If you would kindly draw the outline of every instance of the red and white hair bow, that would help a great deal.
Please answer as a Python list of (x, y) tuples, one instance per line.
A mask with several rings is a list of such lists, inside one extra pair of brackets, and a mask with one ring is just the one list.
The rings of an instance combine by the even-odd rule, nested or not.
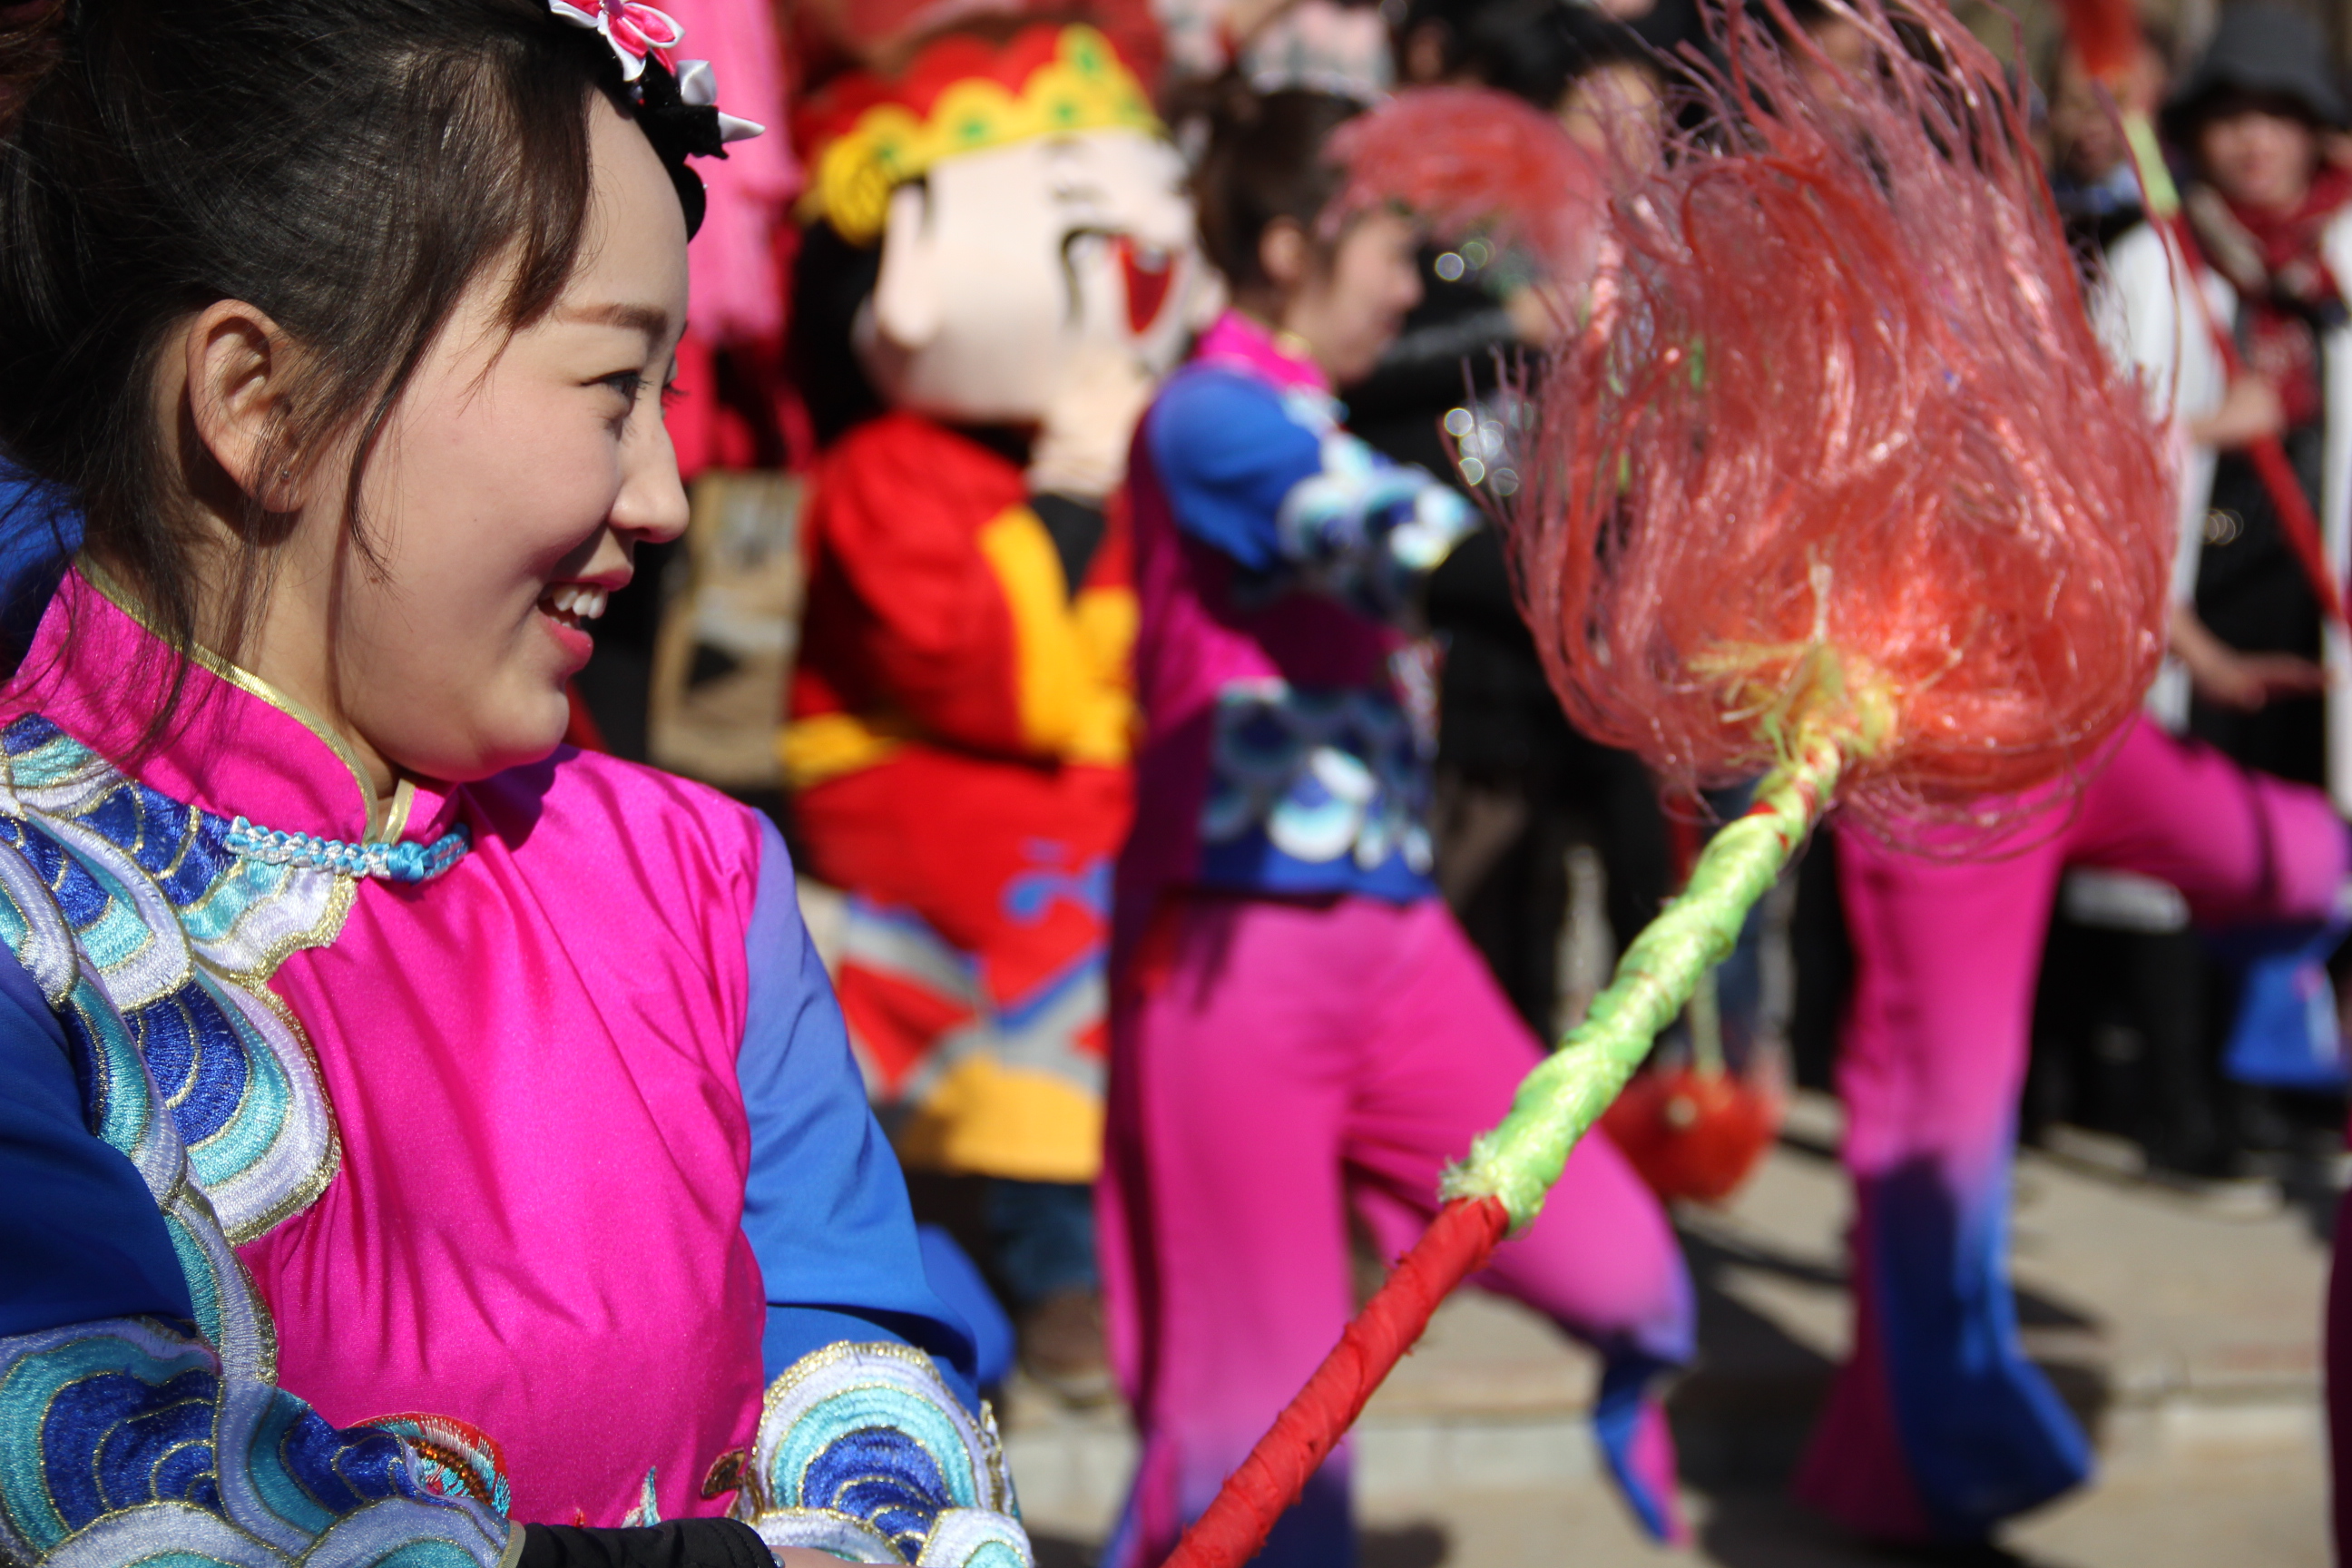
[(620, 63), (625, 81), (635, 82), (642, 73), (648, 53), (673, 49), (683, 39), (683, 27), (674, 17), (641, 0), (586, 0), (581, 5), (569, 0), (549, 0), (550, 8), (558, 17), (575, 26), (598, 31), (608, 41)]

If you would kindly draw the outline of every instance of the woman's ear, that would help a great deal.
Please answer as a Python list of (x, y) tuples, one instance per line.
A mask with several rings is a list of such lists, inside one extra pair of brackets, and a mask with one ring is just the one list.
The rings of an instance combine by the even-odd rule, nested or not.
[(901, 185), (891, 193), (886, 219), (881, 264), (873, 299), (874, 321), (882, 337), (898, 349), (915, 352), (927, 346), (942, 327), (943, 301), (928, 211), (928, 193), (919, 181)]
[(275, 441), (291, 389), (295, 353), (289, 341), (265, 312), (243, 301), (224, 299), (201, 310), (185, 327), (182, 344), (189, 420), (204, 447), (237, 488), (270, 511), (289, 511), (297, 506), (294, 467)]
[(1293, 218), (1277, 217), (1261, 232), (1258, 246), (1258, 262), (1261, 272), (1271, 284), (1286, 293), (1300, 286), (1308, 277), (1314, 250), (1305, 227)]

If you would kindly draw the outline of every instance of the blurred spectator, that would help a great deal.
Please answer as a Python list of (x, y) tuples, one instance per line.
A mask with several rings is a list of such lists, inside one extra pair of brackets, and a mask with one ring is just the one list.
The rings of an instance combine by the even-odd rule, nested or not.
[(1823, 0), (1790, 0), (1787, 10), (1804, 37), (1798, 50), (1799, 64), (1810, 89), (1824, 100), (1835, 101), (1844, 91), (1838, 74), (1858, 75), (1871, 67), (1874, 46), (1863, 28), (1844, 12)]
[[(2278, 437), (2323, 525), (2339, 578), (2352, 541), (2352, 440), (2328, 438), (2352, 414), (2352, 383), (2333, 386), (2352, 371), (2352, 345), (2342, 279), (2352, 275), (2352, 173), (2322, 161), (2321, 134), (2346, 125), (2346, 100), (2327, 72), (2318, 29), (2297, 14), (2260, 4), (2227, 10), (2211, 45), (2166, 105), (2166, 127), (2190, 166), (2184, 195), (2194, 256), (2177, 258), (2150, 227), (2126, 234), (2110, 255), (2112, 282), (2135, 356), (2163, 387), (2177, 384), (2177, 411), (2192, 448), (2182, 496), (2181, 607), (2174, 644), (2192, 686), (2185, 705), (2177, 686), (2164, 693), (2170, 718), (2242, 762), (2291, 779), (2332, 783), (2340, 806), (2352, 802), (2352, 721), (2330, 722), (2321, 695), (2319, 606), (2246, 449), (2256, 439)], [(2208, 310), (2233, 337), (2242, 365), (2231, 375), (2207, 328)]]
[(2116, 92), (2107, 93), (2090, 77), (2071, 47), (2060, 47), (2051, 71), (2048, 126), (2052, 142), (2051, 183), (2058, 208), (2078, 253), (2093, 257), (2141, 220), (2141, 198), (2136, 167), (2118, 120), (2118, 111), (2153, 116), (2164, 98), (2173, 46), (2168, 30), (2152, 24), (2145, 26), (2134, 62)]
[[(2326, 137), (2346, 125), (2347, 101), (2326, 68), (2324, 39), (2305, 17), (2267, 5), (2229, 9), (2211, 43), (2165, 105), (2164, 127), (2186, 161), (2187, 233), (2181, 247), (2145, 225), (2123, 235), (2109, 251), (2112, 301), (2131, 352), (2158, 386), (2170, 387), (2186, 446), (2171, 661), (2151, 700), (2158, 716), (2255, 769), (2329, 788), (2340, 812), (2352, 803), (2352, 715), (2322, 668), (2322, 610), (2248, 447), (2274, 437), (2321, 525), (2330, 569), (2341, 582), (2352, 550), (2352, 337), (2341, 280), (2352, 276), (2352, 174), (2325, 158)], [(2242, 955), (2207, 976), (2208, 1021), (2189, 1031), (2161, 1026), (2148, 1034), (2153, 1101), (2145, 1133), (2152, 1160), (2208, 1174), (2235, 1170), (2245, 1150), (2278, 1146), (2291, 1132), (2277, 1112), (2296, 1103), (2223, 1087), (2214, 1060), (2223, 1037), (2242, 1037), (2282, 965), (2313, 985), (2332, 941), (2316, 934), (2268, 955)], [(2227, 331), (2240, 363), (2231, 370), (2208, 323)], [(2304, 1108), (2325, 1121), (2338, 1118), (2333, 1104)], [(2191, 1034), (2196, 1056), (2185, 1065), (2173, 1061)], [(2305, 1055), (2334, 1042), (2307, 1040)]]
[(1398, 79), (1390, 49), (1389, 27), (1379, 6), (1367, 0), (1161, 0), (1155, 9), (1168, 48), (1171, 92), (1181, 99), (1231, 69), (1258, 91), (1300, 87), (1361, 100), (1386, 90)]

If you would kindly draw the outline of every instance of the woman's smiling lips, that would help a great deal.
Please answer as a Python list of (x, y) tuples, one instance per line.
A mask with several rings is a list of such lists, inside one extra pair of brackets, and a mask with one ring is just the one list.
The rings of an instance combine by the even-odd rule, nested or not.
[(593, 639), (586, 626), (601, 616), (608, 606), (611, 589), (582, 581), (554, 584), (542, 593), (535, 606), (560, 647), (563, 649), (572, 671), (585, 666), (593, 649)]

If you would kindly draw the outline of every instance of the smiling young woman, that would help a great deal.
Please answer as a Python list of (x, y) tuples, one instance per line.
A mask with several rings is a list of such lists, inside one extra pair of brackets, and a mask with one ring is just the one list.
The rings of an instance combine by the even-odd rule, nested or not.
[(0, 1476), (0, 1558), (24, 1563), (716, 1564), (817, 1561), (1027, 1563), (992, 1425), (971, 1391), (970, 1337), (926, 1285), (900, 1178), (869, 1112), (774, 829), (699, 787), (561, 746), (572, 676), (639, 542), (675, 537), (688, 516), (659, 404), (688, 302), (686, 243), (701, 195), (683, 160), (744, 129), (710, 107), (708, 68), (647, 53), (676, 24), (631, 0), (591, 11), (534, 0), (69, 0), (0, 23), (0, 452), (81, 513), (87, 538), (0, 701), (0, 1444), (41, 1458)]

